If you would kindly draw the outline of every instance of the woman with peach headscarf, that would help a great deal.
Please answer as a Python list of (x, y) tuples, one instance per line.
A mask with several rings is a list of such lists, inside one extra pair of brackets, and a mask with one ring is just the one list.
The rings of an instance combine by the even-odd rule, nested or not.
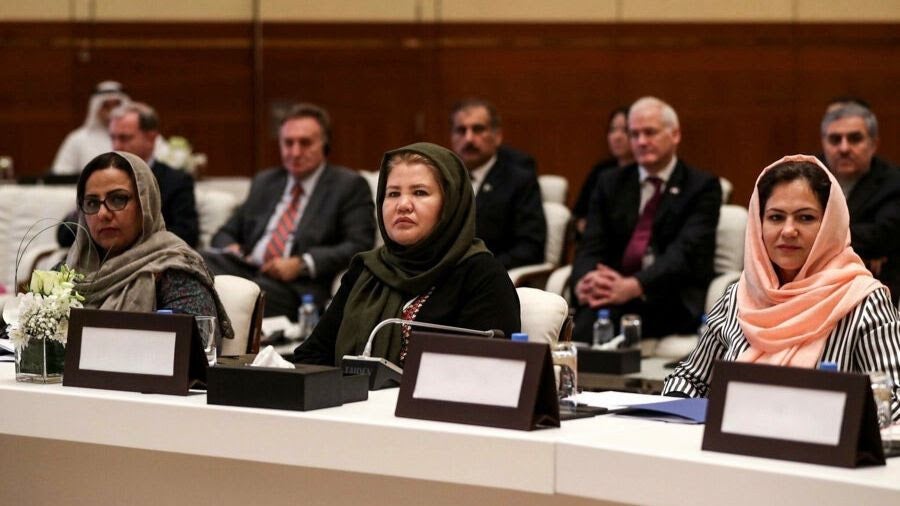
[(740, 281), (728, 288), (709, 314), (708, 329), (701, 337), (697, 347), (665, 381), (663, 395), (707, 397), (714, 360), (733, 360), (765, 364), (813, 368), (825, 361), (836, 363), (840, 371), (865, 373), (883, 370), (893, 379), (892, 413), (895, 420), (900, 419), (900, 320), (887, 288), (873, 277), (850, 245), (849, 212), (839, 184), (817, 159), (802, 154), (783, 158), (762, 171), (750, 201), (744, 267)]

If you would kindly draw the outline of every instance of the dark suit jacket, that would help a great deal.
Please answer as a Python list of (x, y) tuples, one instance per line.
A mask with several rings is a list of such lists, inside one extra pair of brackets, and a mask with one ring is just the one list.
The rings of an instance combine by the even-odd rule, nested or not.
[[(328, 164), (324, 169), (308, 202), (295, 232), (291, 255), (296, 257), (309, 253), (314, 261), (317, 281), (329, 285), (336, 274), (349, 266), (351, 258), (355, 253), (373, 248), (375, 231), (374, 223), (373, 199), (367, 182), (357, 173), (347, 168)], [(246, 200), (215, 235), (211, 242), (213, 247), (224, 247), (233, 243), (239, 243), (245, 255), (250, 253), (263, 234), (287, 183), (289, 175), (286, 169), (279, 167), (265, 170), (254, 177)]]
[[(713, 276), (716, 233), (721, 202), (721, 188), (717, 177), (690, 167), (679, 160), (668, 182), (654, 220), (651, 245), (655, 257), (654, 264), (634, 274), (642, 286), (648, 301), (669, 301), (682, 304), (697, 318), (703, 312), (706, 290)], [(600, 262), (620, 272), (623, 254), (639, 218), (640, 192), (638, 166), (634, 164), (624, 167), (607, 170), (599, 176), (590, 204), (587, 226), (573, 266), (572, 285), (576, 283)]]
[[(477, 254), (453, 267), (436, 285), (432, 294), (421, 308), (416, 318), (417, 321), (448, 325), (481, 330), (501, 329), (507, 338), (520, 329), (520, 309), (518, 297), (507, 273), (495, 259), (486, 254)], [(335, 342), (341, 323), (344, 319), (344, 308), (351, 290), (356, 283), (363, 269), (362, 262), (356, 260), (341, 281), (341, 286), (319, 323), (309, 338), (294, 351), (295, 362), (334, 365), (340, 357), (335, 357)], [(363, 336), (358, 352), (361, 352), (367, 336)], [(410, 300), (420, 294), (408, 294)]]
[(858, 181), (851, 191), (847, 200), (849, 210), (852, 247), (862, 259), (869, 260), (887, 257), (887, 262), (878, 278), (890, 288), (892, 300), (896, 303), (900, 294), (900, 171), (882, 159), (873, 157), (869, 171)]
[[(155, 160), (150, 168), (156, 178), (160, 192), (161, 202), (161, 212), (166, 225), (166, 229), (179, 237), (192, 247), (196, 247), (199, 239), (199, 221), (195, 199), (193, 178), (183, 171), (175, 169), (164, 163)], [(66, 225), (60, 225), (57, 230), (57, 240), (61, 247), (69, 247), (74, 243), (75, 235)], [(68, 222), (77, 222), (77, 211), (73, 211), (63, 219)]]
[(506, 269), (529, 264), (542, 263), (545, 255), (546, 225), (540, 191), (535, 173), (523, 168), (506, 163), (498, 157), (482, 184), (476, 197), (476, 235), (483, 240), (494, 255)]
[(498, 158), (498, 162), (502, 161), (503, 163), (520, 167), (528, 170), (533, 173), (537, 173), (537, 165), (534, 157), (527, 153), (507, 145), (504, 144), (499, 146), (496, 154)]
[(161, 199), (161, 212), (165, 221), (167, 230), (180, 237), (191, 247), (196, 247), (199, 239), (199, 221), (195, 199), (193, 178), (185, 172), (171, 167), (164, 163), (154, 160), (151, 169), (158, 183)]

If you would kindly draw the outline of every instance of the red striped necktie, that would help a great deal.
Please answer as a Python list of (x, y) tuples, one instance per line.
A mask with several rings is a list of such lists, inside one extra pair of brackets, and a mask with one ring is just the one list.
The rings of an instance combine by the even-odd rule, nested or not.
[(621, 274), (628, 276), (641, 270), (644, 256), (652, 238), (652, 229), (654, 218), (662, 196), (662, 179), (651, 176), (645, 179), (654, 185), (654, 193), (646, 203), (623, 255)]
[(291, 199), (282, 214), (267, 246), (264, 256), (264, 262), (283, 257), (285, 250), (285, 246), (287, 242), (294, 230), (299, 210), (299, 200), (303, 192), (302, 186), (299, 182), (295, 182), (291, 192)]

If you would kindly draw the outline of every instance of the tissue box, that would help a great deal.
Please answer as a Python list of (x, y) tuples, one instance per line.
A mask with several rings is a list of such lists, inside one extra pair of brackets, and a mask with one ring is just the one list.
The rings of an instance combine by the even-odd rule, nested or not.
[(211, 404), (306, 411), (324, 408), (339, 406), (345, 403), (368, 399), (368, 378), (344, 377), (340, 368), (333, 367), (297, 364), (295, 369), (241, 366), (217, 365), (208, 369), (207, 376), (207, 403)]
[(595, 350), (587, 348), (578, 348), (578, 368), (579, 372), (610, 374), (626, 374), (640, 371), (641, 359), (641, 350), (638, 348), (634, 348), (610, 350)]

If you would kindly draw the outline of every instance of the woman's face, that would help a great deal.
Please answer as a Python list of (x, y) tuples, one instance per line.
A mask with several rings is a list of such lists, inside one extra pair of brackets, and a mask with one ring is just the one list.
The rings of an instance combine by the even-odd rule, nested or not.
[(430, 167), (419, 163), (409, 164), (402, 163), (393, 167), (388, 176), (382, 208), (385, 229), (389, 238), (400, 245), (411, 246), (427, 238), (432, 232), (439, 221), (443, 204), (443, 195), (441, 187)]
[(767, 253), (774, 266), (782, 283), (786, 283), (792, 281), (806, 261), (820, 228), (823, 216), (822, 206), (805, 179), (798, 179), (775, 186), (765, 206), (762, 225), (762, 234)]
[[(113, 167), (94, 171), (86, 181), (82, 209), (101, 200), (106, 202), (99, 206), (99, 211), (94, 214), (85, 214), (85, 219), (92, 239), (111, 256), (117, 254), (131, 246), (138, 238), (142, 231), (142, 215), (136, 190), (133, 181), (127, 172)], [(110, 210), (110, 206), (114, 208), (127, 198), (124, 208), (117, 211)]]
[(627, 119), (624, 114), (619, 113), (614, 116), (609, 125), (608, 136), (607, 134), (610, 153), (616, 158), (620, 160), (624, 158), (631, 159), (631, 149), (627, 129)]

